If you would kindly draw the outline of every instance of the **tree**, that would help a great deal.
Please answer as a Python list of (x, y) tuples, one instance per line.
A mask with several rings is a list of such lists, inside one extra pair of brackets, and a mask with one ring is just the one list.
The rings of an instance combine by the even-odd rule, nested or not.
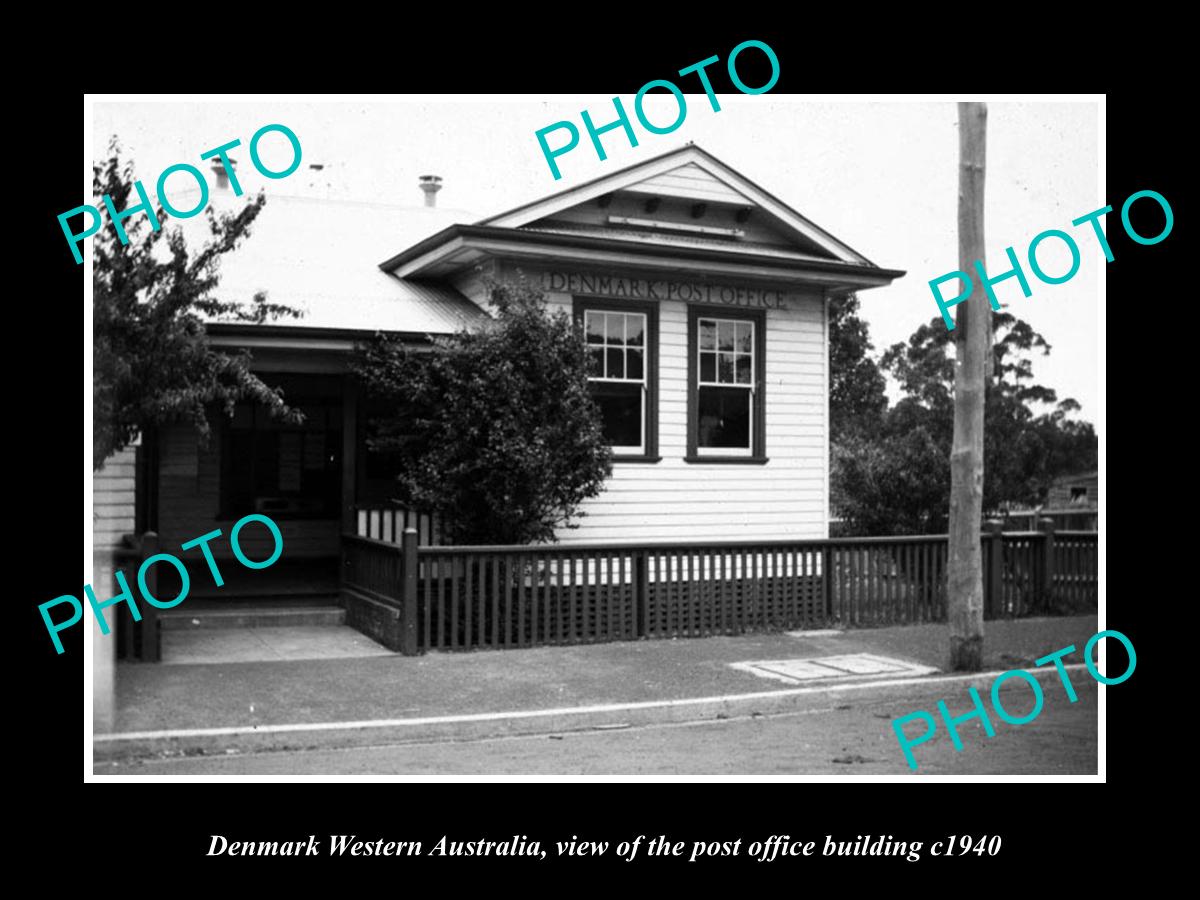
[[(1031, 354), (1048, 355), (1052, 348), (1029, 324), (1004, 311), (991, 314), (993, 376), (986, 385), (984, 456), (983, 508), (986, 514), (998, 514), (1010, 507), (1036, 505), (1044, 500), (1052, 480), (1061, 475), (1097, 467), (1097, 441), (1092, 424), (1066, 418), (1081, 407), (1074, 399), (1059, 400), (1056, 391), (1034, 381)], [(954, 359), (950, 352), (957, 332), (947, 331), (940, 316), (919, 327), (906, 343), (895, 344), (884, 353), (881, 364), (898, 382), (905, 395), (886, 415), (880, 441), (891, 442), (921, 428), (929, 433), (948, 459), (953, 431), (953, 396)], [(949, 477), (941, 507), (949, 508)], [(1054, 405), (1050, 412), (1037, 413), (1035, 408)]]
[[(949, 509), (949, 541), (947, 571), (948, 616), (950, 627), (950, 669), (956, 671), (978, 671), (982, 668), (983, 646), (983, 595), (981, 533), (983, 500), (985, 392), (992, 334), (990, 305), (975, 290), (967, 302), (957, 307), (953, 442), (950, 457), (951, 489)], [(986, 105), (981, 103), (959, 103), (960, 156), (958, 229), (961, 271), (969, 271), (976, 260), (984, 262), (984, 174), (986, 142)]]
[[(837, 401), (831, 401), (832, 437), (831, 495), (833, 508), (846, 524), (846, 532), (858, 535), (936, 534), (947, 532), (950, 489), (948, 463), (953, 434), (955, 332), (947, 331), (939, 315), (920, 326), (906, 342), (894, 344), (881, 356), (880, 369), (895, 378), (904, 396), (880, 415), (838, 416)], [(1034, 354), (1047, 355), (1053, 348), (1025, 322), (1006, 312), (991, 314), (993, 375), (985, 390), (983, 511), (986, 516), (1002, 516), (1007, 508), (1035, 506), (1045, 501), (1050, 485), (1058, 476), (1097, 468), (1098, 442), (1092, 424), (1072, 418), (1080, 404), (1035, 381), (1032, 367)], [(839, 344), (837, 319), (831, 319), (831, 385), (839, 383), (837, 367), (852, 368), (833, 359), (833, 348)], [(867, 379), (840, 379), (843, 386), (862, 385)]]
[[(189, 420), (205, 440), (211, 432), (205, 410), (215, 402), (230, 416), (237, 400), (254, 399), (288, 420), (299, 420), (299, 413), (289, 409), (278, 391), (269, 387), (250, 371), (250, 355), (213, 350), (205, 334), (204, 317), (222, 317), (258, 323), (281, 316), (300, 316), (296, 309), (268, 302), (261, 293), (248, 304), (218, 299), (219, 260), (244, 240), (266, 199), (260, 192), (235, 214), (217, 215), (211, 205), (205, 210), (212, 238), (200, 249), (190, 252), (179, 229), (152, 229), (146, 216), (136, 215), (125, 221), (130, 243), (121, 245), (113, 228), (102, 228), (94, 238), (93, 468), (98, 469), (108, 457), (129, 445), (139, 433), (170, 421)], [(131, 164), (121, 162), (119, 147), (114, 137), (106, 161), (93, 167), (94, 196), (110, 195), (116, 209), (128, 209), (134, 181)], [(157, 222), (165, 224), (168, 214), (160, 209)]]
[(868, 326), (859, 315), (860, 301), (855, 293), (831, 297), (829, 304), (830, 436), (830, 478), (831, 508), (837, 517), (856, 532), (875, 533), (876, 528), (894, 534), (907, 515), (902, 501), (899, 507), (887, 502), (887, 497), (897, 496), (893, 488), (907, 483), (896, 470), (904, 468), (904, 461), (874, 444), (882, 431), (888, 403), (885, 378), (873, 356)]
[(944, 532), (948, 485), (946, 474), (946, 454), (925, 427), (916, 427), (887, 440), (855, 435), (845, 436), (833, 446), (831, 489), (835, 510), (855, 535), (875, 535), (934, 534)]
[(600, 414), (588, 390), (586, 359), (582, 334), (563, 310), (547, 313), (542, 293), (524, 281), (486, 284), (496, 316), (483, 327), (435, 339), (430, 350), (414, 350), (383, 334), (361, 347), (353, 369), (371, 396), (386, 401), (391, 411), (376, 422), (367, 446), (371, 452), (392, 454), (398, 469), (397, 500), (440, 517), (445, 538), (458, 544), (516, 544), (554, 540), (558, 526), (574, 527), (581, 501), (598, 494), (611, 471), (611, 452), (602, 433)]
[(885, 378), (871, 354), (874, 348), (870, 340), (867, 325), (859, 316), (860, 303), (855, 293), (832, 297), (829, 306), (830, 425), (832, 442), (837, 445), (850, 436), (878, 433), (883, 415), (888, 406)]
[[(947, 533), (951, 483), (948, 463), (954, 438), (955, 394), (955, 343), (963, 329), (947, 330), (940, 315), (917, 328), (907, 341), (890, 346), (876, 364), (866, 323), (860, 318), (858, 299), (850, 294), (830, 300), (830, 346), (831, 508), (844, 524), (844, 533), (859, 535), (937, 534)], [(1001, 515), (1009, 508), (1033, 506), (1044, 502), (1052, 482), (1059, 476), (1096, 468), (1098, 444), (1092, 425), (1069, 417), (1081, 407), (1034, 380), (1032, 356), (1051, 352), (1050, 344), (1027, 323), (1005, 312), (991, 313), (991, 375), (985, 385), (983, 493), (982, 506), (985, 515)], [(884, 388), (884, 373), (895, 379), (904, 395), (889, 408)]]

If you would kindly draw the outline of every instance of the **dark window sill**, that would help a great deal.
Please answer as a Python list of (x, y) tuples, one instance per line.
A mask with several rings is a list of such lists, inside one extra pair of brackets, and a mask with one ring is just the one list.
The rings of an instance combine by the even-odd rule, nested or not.
[(762, 465), (769, 462), (769, 458), (765, 457), (721, 456), (693, 456), (689, 455), (684, 457), (685, 462), (691, 464), (707, 464), (711, 463), (722, 464)]
[(615, 463), (656, 463), (661, 461), (662, 456), (634, 455), (614, 455), (611, 460)]

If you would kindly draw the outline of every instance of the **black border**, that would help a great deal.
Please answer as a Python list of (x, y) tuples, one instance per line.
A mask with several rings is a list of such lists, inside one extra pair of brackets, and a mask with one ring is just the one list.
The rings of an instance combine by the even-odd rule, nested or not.
[[(1140, 370), (1161, 376), (1176, 342), (1163, 342), (1162, 318), (1142, 317), (1137, 299), (1153, 297), (1169, 311), (1176, 286), (1188, 283), (1182, 265), (1189, 207), (1180, 176), (1186, 144), (1172, 128), (1182, 108), (1161, 82), (1162, 60), (1175, 57), (1163, 16), (1137, 14), (1131, 21), (1164, 33), (1167, 42), (1122, 43), (1120, 60), (1071, 66), (1056, 74), (1056, 91), (1093, 91), (1119, 76), (1124, 94), (1109, 95), (1108, 189), (1097, 203), (1115, 206), (1106, 230), (1118, 258), (1108, 269), (1109, 298), (1120, 341), (1120, 377), (1113, 381), (1118, 412), (1106, 438), (1107, 544), (1116, 550), (1108, 572), (1109, 624), (1132, 636), (1140, 656), (1136, 678), (1108, 690), (1108, 786), (1066, 787), (1048, 784), (954, 784), (901, 801), (877, 785), (646, 785), (623, 789), (619, 803), (611, 786), (413, 784), (359, 789), (339, 786), (336, 801), (311, 784), (263, 799), (257, 785), (190, 791), (182, 808), (163, 785), (151, 803), (109, 792), (78, 798), (81, 645), (66, 631), (67, 655), (56, 657), (35, 608), (38, 601), (80, 589), (77, 567), (59, 539), (76, 498), (79, 436), (69, 412), (81, 379), (73, 364), (60, 358), (36, 371), (37, 387), (13, 392), (13, 420), (36, 423), (32, 469), (39, 502), (20, 508), (33, 527), (21, 533), (41, 562), (16, 569), (32, 627), (12, 720), (33, 738), (21, 748), (21, 780), (39, 785), (39, 800), (21, 809), (20, 854), (61, 868), (77, 813), (105, 824), (91, 839), (108, 842), (123, 871), (151, 874), (180, 862), (192, 887), (228, 889), (230, 878), (268, 876), (274, 886), (304, 883), (323, 867), (297, 860), (205, 859), (208, 834), (235, 831), (256, 839), (274, 828), (393, 834), (415, 809), (429, 830), (464, 828), (493, 835), (516, 831), (544, 838), (572, 829), (582, 838), (622, 840), (626, 833), (719, 836), (723, 832), (854, 834), (885, 831), (902, 838), (938, 837), (952, 819), (955, 831), (1001, 834), (1005, 851), (997, 858), (949, 860), (950, 869), (864, 859), (795, 861), (803, 868), (636, 860), (629, 864), (579, 860), (550, 870), (557, 884), (599, 867), (627, 880), (656, 869), (675, 890), (695, 884), (715, 890), (721, 870), (734, 870), (730, 886), (745, 891), (747, 876), (784, 876), (792, 887), (815, 865), (842, 879), (873, 875), (889, 887), (950, 876), (970, 891), (984, 869), (1015, 890), (1044, 881), (1043, 872), (1068, 871), (1078, 881), (1098, 874), (1096, 850), (1107, 846), (1126, 857), (1178, 858), (1181, 838), (1164, 817), (1145, 816), (1146, 774), (1165, 780), (1168, 790), (1187, 775), (1186, 757), (1169, 731), (1149, 728), (1153, 698), (1172, 695), (1186, 720), (1186, 693), (1159, 694), (1171, 658), (1161, 635), (1179, 628), (1177, 565), (1158, 561), (1188, 557), (1154, 515), (1156, 492), (1129, 479), (1155, 450), (1131, 421), (1180, 421), (1151, 413), (1159, 385), (1141, 385)], [(897, 90), (942, 92), (949, 69), (920, 51), (922, 37), (897, 31), (898, 16), (886, 13), (884, 22), (852, 25), (858, 59), (795, 42), (795, 28), (736, 18), (717, 28), (632, 29), (622, 16), (602, 17), (571, 33), (569, 55), (546, 56), (535, 33), (521, 49), (483, 21), (471, 30), (418, 22), (402, 53), (351, 17), (285, 18), (262, 23), (291, 39), (254, 45), (251, 74), (286, 72), (291, 91), (356, 90), (366, 81), (398, 91), (476, 91), (521, 92), (545, 90), (630, 95), (646, 80), (728, 49), (747, 36), (766, 40), (778, 52), (783, 72), (773, 92), (875, 90), (880, 70)], [(79, 204), (79, 90), (65, 81), (70, 69), (50, 66), (37, 73), (38, 88), (15, 92), (16, 119), (36, 130), (41, 178), (15, 178), (13, 212), (32, 211), (14, 248), (32, 247), (39, 261), (16, 267), (39, 300), (11, 306), (11, 332), (39, 340), (78, 339), (69, 321), (47, 323), (47, 313), (77, 302), (81, 269), (73, 265), (54, 216)], [(192, 93), (211, 91), (227, 67), (244, 68), (246, 50), (215, 32), (208, 65), (165, 64), (144, 74), (144, 89)], [(1125, 196), (1149, 186), (1166, 195), (1176, 211), (1176, 232), (1159, 247), (1135, 247), (1125, 239), (1117, 217)], [(53, 58), (71, 59), (94, 50), (94, 33), (59, 22), (54, 28)], [(439, 875), (473, 887), (477, 873), (513, 868), (493, 860), (434, 861)], [(1022, 91), (1020, 71), (996, 66), (968, 75), (971, 90)], [(297, 47), (353, 47), (353, 58), (342, 66), (295, 66)], [(341, 891), (371, 860), (330, 860), (337, 875), (325, 884)], [(415, 870), (381, 859), (372, 875), (410, 884)], [(1052, 19), (1032, 39), (1052, 56), (1061, 53)], [(112, 90), (123, 74), (91, 72), (88, 90)], [(96, 887), (121, 875), (111, 867), (90, 873)], [(726, 76), (714, 68), (716, 91), (727, 92)], [(511, 12), (497, 11), (496, 20), (511, 28)], [(517, 867), (518, 885), (537, 884)], [(1125, 433), (1140, 436), (1135, 457)]]

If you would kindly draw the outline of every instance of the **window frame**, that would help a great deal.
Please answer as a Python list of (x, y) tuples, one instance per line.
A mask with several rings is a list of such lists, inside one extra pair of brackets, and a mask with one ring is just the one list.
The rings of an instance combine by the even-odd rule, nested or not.
[[(652, 303), (587, 295), (572, 295), (573, 318), (586, 344), (585, 313), (590, 312), (606, 312), (626, 314), (639, 314), (645, 317), (645, 331), (643, 349), (643, 420), (642, 424), (643, 444), (640, 451), (613, 447), (613, 462), (658, 462), (662, 459), (658, 454), (658, 401), (659, 353), (658, 306)], [(613, 380), (600, 379), (600, 383), (636, 383), (629, 379)]]
[[(770, 460), (766, 454), (765, 416), (766, 406), (766, 311), (705, 304), (688, 304), (688, 353), (687, 454), (684, 458), (687, 463), (764, 464)], [(699, 448), (699, 323), (701, 319), (738, 322), (752, 322), (754, 327), (751, 399), (750, 452), (721, 452), (721, 448)]]

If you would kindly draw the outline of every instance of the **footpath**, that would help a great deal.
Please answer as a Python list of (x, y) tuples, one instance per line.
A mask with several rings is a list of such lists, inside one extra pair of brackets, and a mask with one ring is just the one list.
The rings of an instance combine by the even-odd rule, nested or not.
[[(827, 632), (754, 634), (732, 637), (689, 638), (501, 651), (434, 653), (413, 657), (377, 653), (356, 657), (198, 664), (120, 664), (117, 675), (117, 717), (115, 733), (94, 736), (94, 761), (99, 774), (113, 761), (262, 751), (379, 746), (415, 742), (457, 741), (509, 735), (570, 732), (649, 723), (691, 722), (791, 712), (860, 690), (885, 688), (899, 696), (928, 690), (930, 681), (944, 677), (949, 633), (943, 624)], [(1083, 645), (1098, 630), (1096, 615), (986, 622), (985, 667), (981, 676), (948, 682), (945, 694), (966, 696), (968, 685), (986, 686), (1003, 670), (1034, 667), (1034, 660), (1071, 643), (1077, 647), (1066, 663), (1081, 663)], [(850, 657), (859, 653), (909, 666), (802, 680), (760, 676), (735, 663)]]

